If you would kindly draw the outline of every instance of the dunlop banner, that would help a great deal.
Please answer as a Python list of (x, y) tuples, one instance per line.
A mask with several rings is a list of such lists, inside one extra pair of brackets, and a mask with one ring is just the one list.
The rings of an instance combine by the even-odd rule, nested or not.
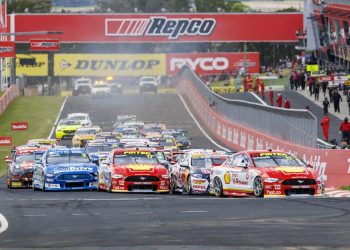
[[(48, 55), (46, 54), (17, 54), (16, 57), (16, 75), (18, 76), (22, 75), (33, 76), (48, 76)], [(35, 58), (35, 62), (37, 62), (33, 65), (20, 65), (20, 59), (28, 59), (30, 58)], [(10, 60), (6, 58), (6, 63), (8, 67), (7, 73), (7, 77), (11, 76), (10, 75)]]
[(130, 76), (153, 75), (166, 75), (166, 54), (54, 54), (54, 72), (55, 76)]
[(216, 93), (221, 94), (228, 93), (232, 93), (236, 92), (236, 88), (231, 86), (232, 87), (211, 87), (212, 91), (214, 91)]

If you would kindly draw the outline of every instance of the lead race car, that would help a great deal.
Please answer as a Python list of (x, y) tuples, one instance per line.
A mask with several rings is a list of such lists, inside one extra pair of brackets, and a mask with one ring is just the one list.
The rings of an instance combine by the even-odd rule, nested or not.
[(210, 179), (210, 184), (211, 192), (219, 197), (226, 196), (243, 196), (254, 195), (257, 197), (282, 196), (301, 195), (307, 195), (311, 196), (322, 195), (324, 191), (324, 183), (322, 178), (312, 166), (307, 164), (302, 160), (293, 154), (277, 151), (267, 150), (269, 151), (244, 151), (235, 154), (224, 162), (221, 166), (215, 167), (211, 170)]
[(156, 156), (150, 149), (129, 148), (127, 149), (117, 149), (112, 151), (106, 160), (101, 163), (99, 171), (99, 189), (108, 191), (109, 192), (144, 192), (167, 193), (169, 192), (169, 176), (168, 171), (165, 167), (161, 165)]
[(73, 190), (77, 189), (82, 190), (97, 190), (98, 178), (98, 168), (96, 164), (93, 164), (84, 149), (78, 148), (68, 148), (62, 147), (60, 148), (52, 148), (46, 151), (42, 158), (37, 163), (34, 168), (33, 181), (33, 190), (37, 190), (39, 189), (43, 191), (52, 190)]

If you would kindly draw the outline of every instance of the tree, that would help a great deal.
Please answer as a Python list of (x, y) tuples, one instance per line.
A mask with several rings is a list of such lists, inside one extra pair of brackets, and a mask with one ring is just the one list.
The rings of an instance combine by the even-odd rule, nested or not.
[(219, 0), (195, 0), (196, 7), (198, 12), (246, 12), (251, 11), (251, 9), (240, 1), (232, 0), (233, 1)]
[(33, 0), (13, 0), (8, 2), (7, 7), (7, 12), (10, 13), (22, 13), (26, 11), (33, 13), (46, 13), (50, 12), (52, 5), (52, 1), (50, 0), (39, 0), (41, 1)]
[(301, 11), (293, 7), (289, 7), (289, 8), (280, 9), (275, 12), (299, 12)]

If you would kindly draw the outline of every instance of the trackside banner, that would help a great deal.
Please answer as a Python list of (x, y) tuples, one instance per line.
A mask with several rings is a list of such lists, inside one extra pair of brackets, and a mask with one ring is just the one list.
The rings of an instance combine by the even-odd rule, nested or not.
[(54, 72), (55, 76), (131, 76), (154, 75), (166, 75), (166, 66), (165, 68), (166, 59), (165, 54), (54, 54)]
[(11, 58), (15, 57), (15, 43), (13, 42), (5, 42), (1, 41), (0, 44), (0, 58), (7, 58), (7, 57)]
[[(235, 13), (231, 14), (212, 13), (208, 14), (199, 13), (191, 14), (76, 14), (34, 14), (15, 14), (15, 32), (27, 32), (35, 30), (46, 30), (61, 31), (64, 33), (58, 36), (61, 42), (69, 43), (73, 42), (82, 43), (145, 43), (149, 42), (153, 43), (166, 42), (240, 42), (244, 41), (261, 42), (283, 42), (298, 41), (294, 31), (303, 29), (303, 13), (269, 13), (239, 14)], [(28, 42), (35, 37), (27, 36), (17, 36), (15, 42)], [(45, 39), (45, 35), (37, 36), (36, 34), (35, 38), (40, 39)]]
[[(16, 74), (17, 76), (21, 75), (34, 76), (48, 76), (48, 55), (46, 54), (17, 54), (16, 57)], [(26, 65), (20, 64), (20, 59), (31, 59), (29, 58), (35, 59), (35, 64), (31, 65)], [(8, 65), (7, 75), (9, 78), (10, 74), (10, 60), (6, 60), (7, 65)]]
[(167, 54), (167, 73), (170, 75), (176, 75), (183, 65), (187, 65), (195, 72), (200, 75), (219, 75), (226, 71), (227, 75), (230, 71), (234, 73), (246, 66), (249, 73), (259, 73), (260, 67), (260, 54), (253, 52), (248, 52), (245, 57), (244, 53), (202, 53), (180, 54)]

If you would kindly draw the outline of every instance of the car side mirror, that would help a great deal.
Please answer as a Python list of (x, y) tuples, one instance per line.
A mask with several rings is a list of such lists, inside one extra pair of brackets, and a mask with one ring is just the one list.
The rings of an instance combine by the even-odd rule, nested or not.
[(313, 167), (310, 163), (308, 164), (307, 165), (308, 168), (312, 168), (313, 170)]

